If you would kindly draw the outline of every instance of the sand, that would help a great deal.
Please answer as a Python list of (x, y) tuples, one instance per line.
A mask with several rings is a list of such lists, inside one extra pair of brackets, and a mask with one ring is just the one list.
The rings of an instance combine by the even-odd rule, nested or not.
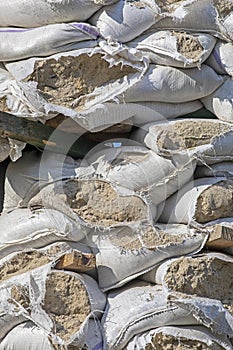
[(118, 65), (110, 68), (108, 63), (102, 58), (101, 54), (95, 54), (90, 57), (86, 54), (82, 54), (77, 57), (68, 56), (62, 57), (59, 60), (51, 59), (36, 61), (33, 73), (26, 78), (25, 81), (34, 81), (38, 82), (38, 88), (43, 94), (47, 101), (51, 103), (67, 107), (72, 108), (74, 100), (82, 96), (90, 93), (94, 91), (94, 89), (112, 81), (119, 79), (131, 73), (135, 73), (137, 71), (129, 66), (122, 67)]
[(89, 223), (98, 226), (108, 227), (110, 226), (144, 220), (148, 218), (147, 210), (147, 206), (142, 199), (136, 196), (120, 196), (109, 183), (99, 180), (86, 180), (82, 181), (69, 181), (66, 185), (64, 189), (68, 199), (69, 204), (74, 211), (78, 214), (80, 218)]
[(213, 2), (217, 10), (220, 17), (220, 18), (224, 18), (228, 16), (228, 15), (232, 13), (233, 9), (233, 3), (231, 1), (223, 0), (213, 0)]
[(189, 59), (191, 59), (194, 61), (198, 61), (203, 51), (203, 48), (199, 42), (197, 38), (184, 32), (174, 32), (171, 34), (177, 37), (177, 51), (184, 56)]
[(182, 4), (183, 0), (156, 0), (156, 4), (161, 8), (162, 12), (173, 12), (176, 8)]
[(208, 345), (204, 343), (197, 340), (193, 340), (182, 337), (177, 338), (171, 335), (167, 335), (162, 333), (155, 334), (152, 338), (152, 340), (151, 338), (152, 344), (146, 344), (145, 349), (146, 350), (200, 350), (222, 350), (224, 349), (220, 346), (216, 344), (212, 345)]
[(189, 257), (180, 257), (171, 263), (164, 277), (164, 280), (167, 287), (173, 291), (201, 297), (211, 298), (219, 300), (232, 312), (233, 298), (233, 264), (213, 257), (204, 256), (200, 256), (195, 258)]
[(201, 120), (197, 122), (188, 120), (184, 121), (178, 121), (175, 123), (166, 125), (163, 127), (158, 126), (158, 130), (161, 130), (158, 136), (157, 142), (159, 147), (168, 150), (180, 150), (191, 149), (203, 145), (211, 143), (212, 139), (225, 133), (231, 130), (230, 126), (219, 123), (215, 123)]
[(173, 244), (180, 244), (184, 241), (182, 235), (172, 235), (166, 232), (154, 227), (150, 226), (148, 227), (143, 227), (140, 231), (136, 233), (130, 230), (124, 230), (116, 234), (112, 235), (111, 240), (112, 244), (124, 249), (131, 250), (140, 249), (144, 247), (150, 250), (154, 250), (159, 247), (168, 245)]
[(34, 250), (21, 252), (17, 253), (2, 266), (0, 268), (0, 283), (12, 277), (29, 271), (49, 263), (50, 262), (54, 261), (54, 257), (60, 250), (59, 246), (54, 246), (49, 248), (45, 251)]
[(82, 324), (91, 311), (89, 297), (85, 287), (77, 278), (63, 272), (52, 272), (48, 277), (46, 283), (46, 292), (43, 307), (54, 323), (55, 327), (54, 332), (62, 339), (66, 341), (79, 330)]
[(220, 218), (231, 217), (233, 216), (233, 180), (224, 180), (226, 181), (221, 181), (213, 185), (202, 192), (197, 199), (196, 207), (194, 217), (197, 222), (204, 223), (215, 220)]

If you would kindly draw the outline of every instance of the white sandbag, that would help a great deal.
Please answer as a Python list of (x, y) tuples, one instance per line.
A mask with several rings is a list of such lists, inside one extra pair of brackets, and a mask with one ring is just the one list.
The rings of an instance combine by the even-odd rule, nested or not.
[[(76, 259), (76, 272), (81, 272), (85, 271), (85, 265), (88, 269), (87, 273), (91, 271), (92, 275), (94, 275), (95, 269), (95, 258), (91, 251), (91, 249), (81, 242), (62, 242), (58, 242), (52, 243), (41, 248), (27, 247), (19, 251), (14, 252), (7, 255), (0, 260), (0, 281), (1, 283), (16, 275), (22, 274), (38, 267), (49, 264), (54, 267), (58, 269), (59, 267), (59, 259), (68, 254), (68, 258), (72, 254)], [(63, 269), (69, 270), (69, 266), (65, 266)], [(84, 271), (78, 271), (82, 269)], [(72, 270), (72, 266), (70, 269)]]
[(201, 99), (201, 101), (205, 107), (207, 109), (217, 116), (220, 120), (231, 122), (233, 121), (233, 78), (229, 77), (225, 77), (225, 81), (224, 84), (211, 94)]
[[(108, 101), (113, 101), (116, 97), (138, 81), (146, 70), (148, 66), (148, 60), (140, 53), (134, 49), (130, 49), (125, 47), (110, 45), (102, 41), (98, 47), (94, 48), (88, 48), (64, 52), (45, 58), (34, 58), (8, 63), (5, 65), (17, 81), (17, 87), (8, 91), (7, 99), (10, 99), (11, 94), (16, 101), (22, 101), (20, 105), (27, 106), (29, 110), (27, 118), (35, 118), (43, 122), (56, 114), (60, 113), (73, 119), (85, 129), (93, 129), (92, 120), (89, 123), (88, 115), (96, 110), (99, 106)], [(96, 120), (95, 127), (99, 127), (99, 130), (107, 128), (111, 124), (110, 120), (104, 121), (102, 115), (100, 120)], [(18, 110), (15, 105), (14, 110)], [(120, 117), (121, 121), (125, 117)], [(20, 115), (20, 109), (17, 113)]]
[(206, 327), (200, 326), (169, 326), (165, 327), (160, 327), (134, 336), (132, 340), (127, 344), (127, 350), (148, 350), (152, 349), (175, 350), (180, 348), (185, 349), (215, 350), (232, 350), (232, 346), (228, 338), (223, 336), (216, 336), (209, 331)]
[(107, 305), (102, 320), (101, 320), (103, 327), (104, 350), (117, 350), (124, 349), (129, 340), (135, 335), (144, 331), (161, 326), (174, 325), (195, 325), (198, 323), (191, 313), (176, 305), (169, 301), (168, 304), (166, 291), (163, 290), (161, 286), (151, 285), (144, 282), (135, 282), (118, 289), (108, 294)]
[(233, 318), (232, 311), (226, 309), (219, 300), (215, 299), (201, 297), (195, 296), (190, 296), (186, 294), (171, 292), (168, 298), (178, 306), (182, 307), (187, 312), (189, 311), (196, 320), (203, 325), (210, 329), (213, 334), (226, 336), (232, 339), (233, 335)]
[(184, 67), (189, 68), (201, 65), (208, 57), (211, 54), (217, 39), (210, 35), (202, 33), (188, 34), (189, 33), (170, 31), (157, 31), (141, 35), (135, 39), (127, 43), (127, 45), (143, 52), (143, 54), (148, 56), (151, 63), (183, 68)]
[(161, 18), (156, 14), (151, 6), (150, 2), (146, 1), (133, 2), (129, 1), (120, 0), (115, 4), (105, 7), (97, 12), (94, 16), (89, 19), (89, 22), (94, 25), (99, 29), (101, 35), (105, 38), (111, 41), (113, 40), (124, 43), (129, 41), (133, 39), (142, 33), (149, 28)]
[(218, 36), (224, 39), (232, 40), (232, 12), (233, 6), (231, 0), (187, 0), (185, 1), (173, 1), (168, 4), (161, 1), (157, 1), (161, 8), (162, 14), (164, 18), (160, 22), (153, 25), (153, 29), (170, 29), (184, 31), (190, 31), (197, 32), (197, 31), (210, 33)]
[(59, 23), (35, 28), (26, 29), (14, 28), (0, 28), (0, 61), (13, 61), (35, 56), (48, 56), (60, 52), (78, 49), (78, 43), (89, 40), (96, 39), (99, 35), (97, 28), (86, 23)]
[(180, 190), (166, 201), (161, 215), (159, 219), (161, 222), (170, 223), (183, 223), (187, 224), (193, 222), (204, 224), (208, 222), (233, 216), (233, 180), (219, 177), (220, 178), (199, 178), (186, 185)]
[(213, 164), (210, 166), (205, 165), (199, 166), (196, 168), (195, 173), (195, 178), (212, 177), (233, 177), (233, 162), (229, 162), (223, 162), (215, 164)]
[(218, 40), (213, 50), (207, 60), (206, 63), (207, 64), (213, 68), (218, 74), (227, 74), (231, 76), (233, 76), (233, 46), (231, 42), (227, 42), (219, 40)]
[(192, 101), (177, 104), (173, 103), (147, 101), (134, 103), (125, 103), (107, 102), (96, 106), (95, 110), (85, 113), (85, 119), (89, 121), (84, 125), (92, 132), (96, 132), (101, 130), (109, 126), (122, 122), (130, 120), (129, 124), (130, 123), (136, 126), (144, 125), (144, 124), (161, 120), (172, 119), (189, 113), (194, 112), (202, 108), (202, 104), (198, 100)]
[(121, 286), (133, 279), (152, 269), (156, 265), (173, 256), (178, 256), (192, 253), (196, 253), (201, 250), (209, 236), (204, 231), (200, 232), (194, 229), (190, 229), (185, 225), (170, 225), (166, 226), (162, 225), (151, 226), (143, 224), (137, 230), (127, 227), (123, 227), (119, 229), (115, 229), (105, 233), (91, 232), (86, 239), (87, 245), (91, 247), (96, 256), (96, 262), (98, 273), (98, 279), (100, 288), (105, 291)]
[(100, 145), (99, 147), (99, 151), (92, 151), (86, 156), (86, 160), (92, 165), (95, 172), (100, 178), (109, 181), (114, 185), (132, 190), (140, 195), (142, 194), (146, 195), (151, 202), (156, 206), (162, 202), (186, 183), (191, 180), (196, 166), (196, 161), (188, 158), (182, 162), (176, 163), (168, 159), (161, 157), (154, 152), (140, 145), (130, 146), (122, 146), (115, 148), (106, 149), (102, 144), (102, 150)]
[(188, 69), (184, 68), (179, 69), (172, 67), (161, 66), (150, 64), (149, 68), (141, 80), (127, 89), (124, 93), (122, 98), (126, 102), (152, 101), (177, 103), (195, 100), (209, 95), (222, 85), (224, 81), (222, 77), (218, 75), (212, 68), (204, 64), (202, 66), (201, 70), (197, 68), (192, 68)]
[(192, 256), (185, 256), (178, 258), (168, 260), (159, 266), (155, 274), (155, 282), (163, 285), (163, 287), (170, 291), (200, 297), (214, 299), (221, 301), (223, 306), (227, 310), (233, 315), (233, 310), (232, 306), (233, 302), (233, 294), (231, 285), (233, 269), (233, 259), (230, 255), (215, 252), (211, 253), (205, 253)]
[(1, 26), (28, 27), (38, 27), (52, 23), (56, 23), (78, 21), (84, 21), (90, 17), (90, 16), (104, 5), (111, 4), (117, 0), (73, 0), (69, 1), (51, 0), (7, 0), (0, 3), (0, 20)]
[(144, 127), (150, 131), (144, 136), (145, 132), (141, 131), (134, 135), (135, 140), (141, 140), (141, 133), (144, 138), (144, 142), (146, 146), (153, 150), (158, 154), (167, 158), (178, 159), (183, 157), (190, 158), (196, 157), (200, 163), (205, 163), (210, 164), (228, 160), (232, 160), (232, 151), (233, 127), (231, 123), (229, 123), (215, 119), (209, 119), (183, 118), (185, 119), (171, 120), (164, 122), (158, 122)]
[(65, 178), (71, 177), (75, 175), (75, 169), (80, 165), (80, 161), (64, 155), (57, 153), (46, 151), (42, 152), (36, 151), (25, 152), (21, 158), (16, 162), (10, 162), (7, 168), (5, 178), (5, 186), (4, 190), (5, 194), (4, 199), (4, 206), (3, 211), (7, 212), (23, 205), (29, 201), (27, 200), (39, 192), (41, 188), (42, 188), (49, 183)]
[[(11, 350), (15, 349), (20, 350), (53, 350), (57, 349), (57, 345), (53, 345), (49, 336), (44, 329), (37, 326), (31, 321), (27, 321), (13, 328), (5, 337), (0, 344), (0, 350)], [(93, 320), (89, 319), (87, 327), (88, 327), (84, 348), (88, 350), (101, 349), (102, 344), (102, 340), (101, 327), (98, 319)], [(75, 340), (72, 344), (67, 346), (67, 350), (80, 349), (80, 347), (75, 345)]]
[[(51, 270), (50, 266), (45, 266), (30, 271), (22, 275), (13, 277), (5, 282), (1, 284), (0, 291), (2, 307), (9, 315), (24, 316), (26, 320), (30, 320), (43, 329), (49, 334), (54, 344), (66, 345), (70, 344), (74, 341), (80, 345), (84, 345), (88, 329), (88, 323), (90, 318), (100, 317), (106, 302), (106, 296), (99, 290), (97, 282), (89, 276), (68, 271)], [(96, 327), (98, 330), (98, 323)]]
[(45, 187), (27, 203), (29, 207), (39, 207), (55, 209), (65, 214), (74, 220), (85, 229), (89, 230), (92, 229), (108, 230), (114, 227), (129, 226), (136, 228), (142, 222), (152, 223), (156, 215), (156, 208), (150, 202), (146, 196), (125, 188), (122, 188), (107, 180), (99, 178), (97, 174), (87, 173), (88, 168), (84, 169), (84, 175), (76, 178), (62, 181), (58, 181)]
[(8, 213), (1, 214), (0, 219), (1, 230), (0, 245), (0, 258), (2, 258), (10, 253), (25, 249), (42, 247), (51, 243), (58, 241), (81, 241), (85, 236), (88, 230), (80, 227), (79, 223), (66, 216), (62, 213), (52, 209), (30, 211), (30, 209), (23, 208), (25, 209), (17, 209)]

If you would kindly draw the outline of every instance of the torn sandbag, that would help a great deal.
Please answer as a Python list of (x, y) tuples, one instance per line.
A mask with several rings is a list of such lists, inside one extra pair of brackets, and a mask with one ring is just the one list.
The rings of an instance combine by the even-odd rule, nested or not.
[(80, 163), (80, 160), (75, 160), (69, 156), (47, 151), (42, 152), (36, 150), (25, 152), (23, 155), (17, 162), (10, 162), (7, 168), (5, 177), (4, 200), (4, 206), (3, 211), (7, 212), (21, 206), (21, 207), (25, 206), (24, 204), (33, 196), (39, 192), (41, 188), (52, 182), (65, 178), (75, 176), (75, 169), (79, 167)]
[(0, 257), (2, 258), (11, 253), (25, 249), (34, 248), (39, 248), (58, 241), (73, 241), (77, 242), (82, 240), (88, 232), (88, 228), (81, 228), (78, 222), (60, 212), (53, 209), (39, 209), (31, 211), (30, 209), (25, 208), (23, 209), (17, 209), (8, 213), (3, 213), (0, 217), (0, 223), (2, 230), (0, 245)]
[(214, 220), (232, 217), (233, 211), (233, 180), (219, 177), (213, 178), (200, 178), (193, 181), (186, 185), (180, 190), (169, 198), (163, 205), (163, 210), (159, 220), (166, 223), (185, 223), (187, 224), (192, 223), (205, 224)]
[(149, 32), (148, 32), (127, 43), (127, 45), (143, 52), (144, 55), (147, 55), (151, 63), (182, 68), (201, 67), (201, 64), (206, 61), (206, 60), (211, 53), (216, 43), (216, 38), (208, 34), (200, 33), (190, 33), (175, 31), (163, 31)]
[(121, 228), (113, 229), (109, 232), (91, 232), (87, 237), (85, 241), (95, 254), (98, 273), (98, 279), (100, 288), (105, 291), (121, 286), (152, 269), (163, 261), (170, 257), (194, 253), (196, 253), (202, 249), (208, 237), (208, 233), (204, 231), (200, 232), (198, 230), (189, 228), (185, 225), (162, 225), (156, 224), (156, 226), (143, 224), (135, 230), (126, 226)]
[(195, 157), (201, 164), (211, 164), (232, 159), (232, 153), (231, 142), (233, 135), (233, 127), (231, 123), (229, 123), (215, 119), (187, 118), (182, 118), (175, 120), (170, 120), (163, 122), (151, 123), (140, 129), (134, 133), (133, 139), (137, 141), (143, 141), (145, 145), (160, 155), (174, 160), (182, 159), (182, 157), (191, 158)]
[(88, 325), (89, 319), (98, 318), (105, 307), (106, 299), (105, 295), (99, 290), (97, 282), (89, 276), (68, 271), (51, 270), (50, 266), (45, 266), (30, 271), (19, 276), (15, 276), (1, 284), (0, 292), (2, 304), (2, 308), (12, 316), (24, 316), (25, 320), (30, 320), (45, 330), (50, 336), (55, 344), (66, 345), (70, 344), (75, 340), (81, 347), (85, 342), (85, 336), (88, 329)]
[(157, 328), (138, 334), (132, 338), (124, 349), (131, 350), (141, 350), (143, 349), (150, 350), (159, 348), (165, 350), (178, 350), (176, 349), (184, 350), (188, 349), (213, 350), (232, 350), (232, 346), (227, 336), (214, 335), (212, 332), (205, 327), (201, 326), (166, 326)]

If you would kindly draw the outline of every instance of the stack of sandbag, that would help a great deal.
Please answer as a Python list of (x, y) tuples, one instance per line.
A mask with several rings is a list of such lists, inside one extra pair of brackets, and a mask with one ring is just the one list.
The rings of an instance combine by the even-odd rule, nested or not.
[(176, 350), (233, 350), (232, 244), (233, 222), (233, 156), (232, 95), (231, 90), (232, 72), (231, 55), (233, 35), (232, 0), (135, 1), (115, 0), (62, 1), (58, 0), (9, 0), (0, 5), (0, 110), (41, 123), (71, 120), (79, 131), (95, 134), (117, 124), (128, 123), (133, 126), (130, 138), (116, 138), (101, 142), (81, 159), (47, 151), (24, 150), (25, 144), (6, 138), (1, 139), (0, 161), (12, 157), (1, 179), (4, 184), (3, 209), (0, 218), (1, 235), (0, 240), (0, 350), (101, 350), (147, 350), (153, 349)]

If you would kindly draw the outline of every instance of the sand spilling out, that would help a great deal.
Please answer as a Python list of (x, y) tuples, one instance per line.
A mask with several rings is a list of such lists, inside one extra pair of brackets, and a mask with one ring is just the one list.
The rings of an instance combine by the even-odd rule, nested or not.
[(233, 9), (233, 3), (231, 1), (223, 0), (213, 0), (213, 2), (217, 10), (220, 17), (223, 18), (227, 17), (228, 15), (232, 13)]
[(0, 100), (0, 111), (5, 112), (10, 112), (10, 111), (7, 105), (7, 101), (6, 97), (2, 97)]
[(178, 121), (170, 125), (169, 124), (163, 127), (158, 126), (158, 130), (161, 130), (158, 136), (158, 147), (169, 150), (181, 150), (194, 148), (203, 145), (211, 143), (212, 139), (221, 135), (231, 130), (231, 126), (226, 125), (221, 123), (217, 123), (206, 121), (199, 121), (197, 122), (193, 121), (188, 120), (184, 121)]
[(62, 272), (51, 272), (46, 281), (46, 290), (43, 307), (54, 323), (56, 334), (62, 339), (66, 341), (79, 330), (82, 324), (91, 311), (88, 293), (83, 283), (73, 276)]
[(223, 348), (217, 344), (209, 345), (197, 340), (188, 339), (184, 337), (180, 337), (178, 338), (174, 336), (165, 334), (161, 332), (156, 334), (152, 337), (151, 341), (152, 342), (145, 345), (145, 350), (191, 350), (189, 349), (198, 350), (223, 350)]
[(19, 312), (20, 306), (30, 312), (30, 305), (29, 290), (27, 286), (17, 285), (16, 285), (11, 288), (11, 298), (7, 300), (9, 301), (9, 302), (15, 305), (15, 309), (16, 313), (18, 310)]
[(103, 59), (101, 54), (95, 54), (90, 57), (88, 54), (81, 54), (80, 56), (76, 57), (69, 56), (60, 58), (59, 60), (52, 59), (36, 61), (33, 73), (26, 78), (25, 81), (36, 81), (38, 84), (38, 89), (43, 93), (45, 98), (51, 103), (62, 105), (66, 107), (72, 107), (74, 100), (82, 96), (93, 92), (95, 88), (124, 77), (125, 76), (131, 73), (135, 73), (137, 71), (129, 66), (124, 66), (118, 65), (110, 68), (108, 63)]
[(183, 55), (187, 58), (192, 60), (197, 61), (199, 60), (203, 50), (203, 48), (199, 42), (199, 40), (193, 36), (186, 33), (178, 32), (174, 32), (171, 34), (177, 37), (177, 51)]
[(200, 256), (195, 258), (189, 257), (182, 257), (175, 260), (170, 264), (164, 278), (164, 280), (168, 288), (174, 291), (191, 295), (192, 295), (220, 300), (232, 313), (233, 297), (233, 263), (221, 260), (215, 257)]
[(162, 11), (167, 12), (172, 12), (179, 6), (180, 6), (183, 1), (184, 0), (156, 0), (156, 4), (160, 7)]
[(54, 255), (60, 251), (59, 246), (54, 246), (43, 252), (41, 251), (36, 251), (36, 250), (20, 252), (16, 254), (10, 259), (0, 267), (0, 280), (1, 282), (8, 279), (12, 277), (26, 272), (49, 263), (49, 262), (54, 261)]
[(86, 180), (82, 181), (68, 181), (64, 189), (68, 199), (69, 204), (74, 211), (78, 214), (80, 218), (89, 223), (105, 227), (120, 224), (148, 219), (147, 207), (143, 200), (136, 196), (120, 196), (109, 183), (99, 180)]
[(224, 180), (226, 181), (221, 181), (213, 185), (202, 192), (197, 199), (196, 207), (194, 216), (197, 222), (204, 223), (215, 220), (220, 218), (231, 217), (233, 216), (233, 180)]
[(122, 166), (127, 165), (130, 163), (139, 163), (145, 161), (149, 158), (149, 154), (148, 153), (134, 152), (135, 153), (129, 152), (123, 152), (119, 154), (111, 163), (112, 166), (118, 166), (116, 165)]
[(144, 247), (153, 250), (159, 247), (174, 244), (180, 244), (184, 241), (182, 235), (173, 235), (154, 227), (148, 226), (150, 227), (143, 227), (140, 232), (136, 233), (129, 229), (127, 230), (123, 230), (111, 236), (111, 240), (113, 244), (121, 248), (129, 250), (140, 249)]

